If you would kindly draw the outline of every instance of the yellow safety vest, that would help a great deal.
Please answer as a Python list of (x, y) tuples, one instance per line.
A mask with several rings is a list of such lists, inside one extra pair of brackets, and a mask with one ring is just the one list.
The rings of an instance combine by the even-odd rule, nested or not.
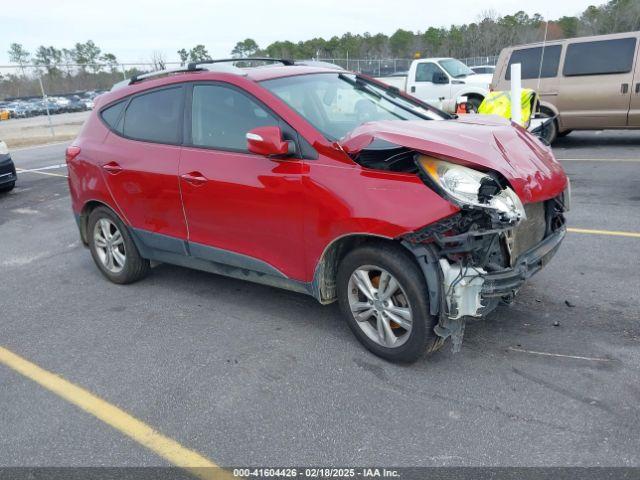
[[(511, 91), (493, 91), (486, 96), (478, 109), (478, 113), (488, 115), (492, 114), (501, 116), (507, 119), (511, 119)], [(526, 127), (529, 123), (532, 115), (536, 110), (538, 100), (535, 91), (531, 89), (521, 89), (521, 125)]]

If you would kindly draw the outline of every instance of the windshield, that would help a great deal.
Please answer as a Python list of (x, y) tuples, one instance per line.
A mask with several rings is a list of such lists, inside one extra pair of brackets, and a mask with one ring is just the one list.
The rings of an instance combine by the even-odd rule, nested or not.
[(338, 140), (357, 127), (366, 122), (389, 120), (409, 120), (442, 119), (440, 115), (406, 99), (389, 93), (356, 75), (344, 73), (322, 73), (281, 78), (260, 82), (263, 86), (280, 98), (301, 115), (330, 140)]
[(460, 78), (475, 74), (475, 72), (469, 68), (463, 63), (456, 59), (445, 59), (438, 62), (447, 72), (451, 77), (456, 78)]

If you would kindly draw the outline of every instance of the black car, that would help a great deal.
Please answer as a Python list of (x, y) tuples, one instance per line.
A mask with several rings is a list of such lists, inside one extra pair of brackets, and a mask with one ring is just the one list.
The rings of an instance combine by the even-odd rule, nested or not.
[(14, 188), (17, 177), (15, 167), (7, 148), (6, 144), (0, 140), (0, 192), (8, 192)]

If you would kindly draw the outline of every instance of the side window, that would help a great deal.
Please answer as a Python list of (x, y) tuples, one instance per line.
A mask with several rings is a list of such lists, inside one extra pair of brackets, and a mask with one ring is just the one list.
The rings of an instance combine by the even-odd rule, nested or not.
[(279, 120), (255, 101), (233, 88), (219, 85), (194, 85), (193, 90), (191, 134), (191, 145), (241, 151), (247, 151), (246, 133), (257, 127), (264, 126), (279, 126)]
[(112, 129), (122, 134), (122, 113), (127, 102), (127, 100), (123, 100), (101, 111), (102, 118), (107, 125)]
[(559, 62), (562, 46), (560, 45), (551, 45), (544, 48), (538, 47), (516, 50), (512, 52), (507, 69), (505, 79), (510, 81), (511, 67), (512, 64), (521, 63), (521, 78), (526, 79), (545, 78), (557, 77)]
[(608, 74), (627, 73), (631, 71), (632, 67), (636, 44), (635, 38), (619, 39), (592, 42), (574, 43), (569, 45), (566, 53), (563, 74), (566, 76), (574, 76)]
[(126, 109), (122, 131), (125, 136), (138, 140), (162, 143), (174, 144), (179, 143), (183, 117), (181, 108), (183, 92), (182, 86), (150, 92), (133, 98)]
[(432, 63), (421, 63), (417, 65), (416, 72), (416, 82), (433, 82), (433, 78), (434, 74), (440, 70), (438, 66)]

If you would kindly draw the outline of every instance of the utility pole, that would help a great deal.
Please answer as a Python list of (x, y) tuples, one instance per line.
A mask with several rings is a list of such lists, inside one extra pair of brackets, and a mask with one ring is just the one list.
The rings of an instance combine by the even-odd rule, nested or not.
[(52, 138), (56, 136), (55, 135), (51, 119), (50, 111), (49, 109), (47, 97), (44, 89), (41, 75), (39, 75), (38, 78), (41, 89), (43, 101), (46, 109), (48, 121), (49, 126)]

